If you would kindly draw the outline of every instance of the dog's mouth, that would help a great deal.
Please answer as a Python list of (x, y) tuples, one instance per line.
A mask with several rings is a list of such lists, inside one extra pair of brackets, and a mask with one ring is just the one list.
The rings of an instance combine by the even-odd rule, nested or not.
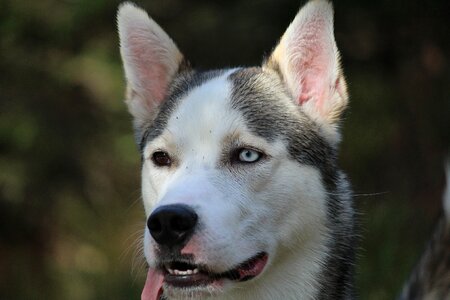
[(222, 273), (215, 273), (208, 270), (207, 266), (202, 265), (198, 265), (177, 261), (164, 264), (163, 268), (165, 280), (167, 284), (177, 287), (188, 287), (192, 286), (205, 285), (214, 281), (222, 279), (227, 279), (237, 281), (246, 281), (255, 277), (261, 273), (267, 261), (268, 257), (266, 253), (260, 253), (240, 264), (237, 267)]
[(212, 272), (206, 265), (199, 265), (186, 261), (172, 261), (161, 264), (158, 268), (149, 270), (147, 280), (142, 295), (142, 300), (157, 300), (161, 299), (163, 292), (163, 283), (169, 287), (188, 289), (206, 287), (216, 284), (220, 285), (220, 282), (225, 279), (238, 282), (246, 281), (256, 277), (262, 272), (268, 260), (268, 256), (266, 252), (261, 252), (240, 264), (236, 267), (225, 272), (219, 273)]

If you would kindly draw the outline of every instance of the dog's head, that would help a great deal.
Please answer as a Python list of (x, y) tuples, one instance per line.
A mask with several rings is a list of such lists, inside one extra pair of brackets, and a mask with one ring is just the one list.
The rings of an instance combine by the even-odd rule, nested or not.
[[(242, 287), (263, 282), (283, 268), (288, 281), (290, 272), (301, 270), (307, 274), (316, 272), (320, 268), (322, 248), (328, 234), (326, 222), (328, 192), (336, 179), (334, 154), (339, 138), (339, 118), (347, 103), (346, 85), (341, 70), (333, 33), (333, 9), (328, 1), (316, 0), (302, 8), (269, 58), (259, 67), (230, 69), (202, 72), (192, 70), (170, 37), (142, 10), (129, 3), (120, 6), (118, 17), (121, 51), (127, 83), (127, 103), (134, 120), (137, 142), (142, 154), (142, 191), (147, 220), (143, 249), (150, 268), (142, 299), (157, 299), (163, 289), (166, 296), (175, 298), (230, 294)], [(261, 283), (259, 292), (271, 294)], [(292, 260), (293, 256), (306, 258)], [(317, 283), (305, 282), (305, 286)]]

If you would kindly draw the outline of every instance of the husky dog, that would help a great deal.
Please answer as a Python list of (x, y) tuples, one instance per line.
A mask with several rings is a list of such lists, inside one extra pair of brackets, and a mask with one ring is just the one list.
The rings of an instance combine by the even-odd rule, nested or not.
[(196, 71), (191, 68), (173, 41), (144, 11), (129, 3), (121, 5), (118, 14), (120, 47), (127, 83), (126, 103), (134, 119), (135, 135), (142, 157), (142, 194), (147, 220), (144, 241), (144, 251), (149, 267), (142, 300), (169, 299), (352, 299), (355, 250), (355, 215), (348, 181), (336, 164), (337, 148), (340, 140), (339, 123), (348, 102), (347, 90), (333, 33), (333, 10), (330, 2), (323, 0), (315, 0), (306, 4), (299, 12), (270, 56), (258, 67), (242, 67), (209, 71)]
[(444, 215), (440, 219), (428, 244), (417, 265), (411, 274), (410, 278), (406, 283), (398, 300), (439, 300), (441, 299), (450, 300), (450, 159), (447, 159), (446, 170), (446, 176), (447, 180), (443, 200)]

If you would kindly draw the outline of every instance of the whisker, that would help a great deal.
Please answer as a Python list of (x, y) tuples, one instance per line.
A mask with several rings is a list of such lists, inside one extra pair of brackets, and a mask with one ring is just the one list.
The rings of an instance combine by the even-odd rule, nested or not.
[(383, 191), (383, 192), (365, 193), (338, 193), (326, 192), (327, 195), (338, 196), (344, 196), (361, 197), (365, 197), (376, 196), (385, 195), (391, 193), (388, 191)]

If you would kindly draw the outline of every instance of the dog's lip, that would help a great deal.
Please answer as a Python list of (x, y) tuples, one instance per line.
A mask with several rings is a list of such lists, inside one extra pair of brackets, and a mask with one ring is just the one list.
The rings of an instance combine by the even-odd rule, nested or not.
[(164, 275), (164, 282), (169, 285), (176, 287), (181, 287), (185, 288), (199, 286), (205, 286), (224, 279), (240, 282), (252, 279), (259, 275), (263, 270), (268, 260), (268, 254), (265, 252), (259, 252), (259, 253), (246, 260), (230, 270), (220, 273), (212, 271), (207, 265), (199, 265), (185, 261), (173, 261), (164, 263), (160, 268)]

